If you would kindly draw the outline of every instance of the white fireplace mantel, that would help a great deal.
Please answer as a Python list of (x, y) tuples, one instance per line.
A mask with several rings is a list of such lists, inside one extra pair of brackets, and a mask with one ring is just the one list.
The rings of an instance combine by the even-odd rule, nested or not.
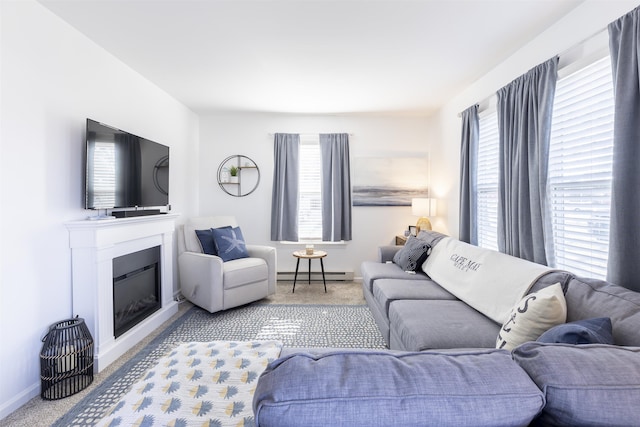
[[(129, 218), (73, 221), (65, 223), (70, 235), (70, 246), (72, 253), (73, 315), (84, 319), (94, 339), (94, 370), (98, 373), (149, 334), (178, 311), (178, 306), (173, 297), (173, 235), (177, 214), (164, 214)], [(116, 339), (114, 335), (113, 308), (113, 259), (117, 257), (156, 246), (161, 246), (160, 264), (161, 284), (161, 308)]]

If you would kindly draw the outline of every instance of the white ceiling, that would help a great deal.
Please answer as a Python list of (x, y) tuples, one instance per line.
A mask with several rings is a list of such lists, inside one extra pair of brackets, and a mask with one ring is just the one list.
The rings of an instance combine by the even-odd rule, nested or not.
[(196, 112), (227, 110), (299, 113), (394, 113), (427, 115), (480, 77), (582, 2), (577, 0), (211, 0), (39, 0), (42, 4), (142, 75)]

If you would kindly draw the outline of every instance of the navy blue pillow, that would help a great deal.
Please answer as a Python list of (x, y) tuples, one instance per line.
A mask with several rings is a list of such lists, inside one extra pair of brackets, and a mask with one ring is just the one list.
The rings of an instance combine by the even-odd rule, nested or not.
[(610, 318), (595, 318), (571, 322), (556, 326), (543, 333), (537, 340), (538, 342), (549, 343), (582, 344), (614, 344), (612, 332), (612, 324)]
[(213, 236), (212, 229), (208, 229), (204, 230), (194, 230), (200, 242), (201, 247), (204, 253), (210, 255), (217, 255), (216, 249)]
[(249, 257), (244, 239), (241, 231), (239, 227), (232, 228), (230, 227), (220, 228), (212, 229), (215, 244), (218, 255), (224, 262), (232, 260)]

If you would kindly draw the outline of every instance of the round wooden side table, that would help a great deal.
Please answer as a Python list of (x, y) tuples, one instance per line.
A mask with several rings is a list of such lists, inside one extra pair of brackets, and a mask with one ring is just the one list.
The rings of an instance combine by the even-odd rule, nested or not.
[(294, 293), (295, 289), (300, 261), (300, 259), (308, 259), (308, 263), (309, 267), (308, 272), (308, 283), (311, 284), (311, 259), (319, 259), (321, 267), (323, 281), (325, 293), (327, 292), (326, 287), (326, 283), (323, 262), (323, 258), (327, 256), (327, 252), (319, 250), (314, 250), (313, 254), (307, 254), (305, 250), (293, 251), (293, 256), (297, 258), (296, 269), (294, 279), (293, 289), (292, 293)]

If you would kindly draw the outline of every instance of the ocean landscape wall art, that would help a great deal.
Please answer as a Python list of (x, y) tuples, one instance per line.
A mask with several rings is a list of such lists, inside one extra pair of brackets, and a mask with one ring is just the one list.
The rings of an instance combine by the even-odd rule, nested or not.
[(412, 197), (428, 197), (429, 191), (429, 158), (427, 153), (420, 153), (420, 156), (398, 156), (354, 157), (352, 168), (352, 206), (410, 206)]

